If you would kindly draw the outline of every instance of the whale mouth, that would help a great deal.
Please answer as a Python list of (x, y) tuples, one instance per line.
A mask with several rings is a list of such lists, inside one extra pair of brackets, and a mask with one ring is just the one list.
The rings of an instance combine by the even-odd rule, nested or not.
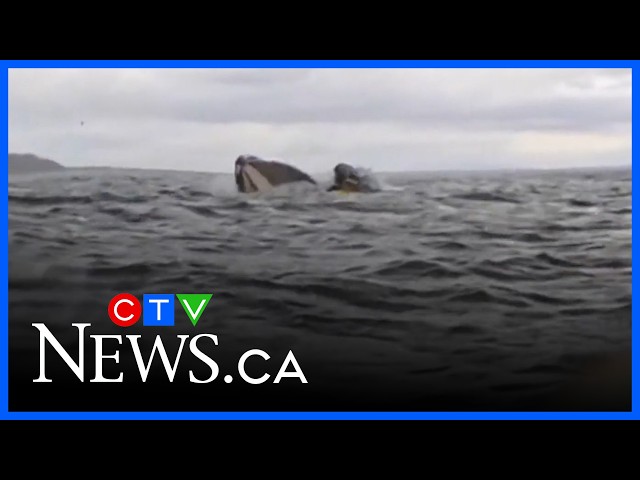
[(314, 184), (316, 183), (310, 176), (290, 165), (281, 162), (264, 160), (252, 155), (240, 155), (235, 162), (235, 180), (239, 192), (249, 193), (256, 192), (266, 192), (279, 185), (293, 182), (302, 181)]
[(237, 168), (236, 177), (236, 182), (240, 191), (245, 192), (265, 192), (271, 190), (274, 186), (260, 171), (251, 164), (247, 164)]

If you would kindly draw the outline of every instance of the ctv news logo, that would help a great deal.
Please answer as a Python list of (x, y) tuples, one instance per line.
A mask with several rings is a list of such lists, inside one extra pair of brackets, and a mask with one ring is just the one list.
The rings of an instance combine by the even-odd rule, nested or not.
[(149, 294), (144, 294), (142, 306), (136, 297), (127, 293), (122, 293), (113, 297), (108, 306), (108, 314), (114, 324), (124, 327), (128, 327), (136, 323), (143, 316), (143, 326), (174, 326), (174, 298), (176, 298), (195, 327), (199, 319), (210, 301), (212, 294), (175, 294)]
[[(175, 299), (179, 302), (188, 318), (195, 328), (213, 294), (148, 294), (144, 294), (142, 303), (133, 295), (123, 292), (113, 297), (108, 304), (107, 313), (113, 323), (122, 327), (130, 327), (143, 318), (143, 326), (175, 326)], [(175, 359), (172, 363), (160, 335), (156, 335), (150, 354), (145, 356), (139, 343), (143, 335), (124, 335), (133, 354), (138, 372), (142, 382), (146, 382), (153, 365), (162, 365), (170, 382), (174, 381), (184, 351), (188, 349), (192, 356), (207, 366), (211, 372), (207, 378), (198, 378), (193, 370), (189, 370), (189, 382), (194, 383), (209, 383), (219, 377), (221, 369), (209, 354), (219, 345), (218, 336), (210, 333), (201, 333), (192, 337), (188, 335), (176, 335), (179, 345), (176, 352), (171, 352)], [(78, 340), (77, 363), (44, 323), (31, 323), (39, 333), (39, 376), (32, 381), (38, 383), (49, 383), (53, 381), (46, 373), (47, 345), (51, 346), (69, 368), (81, 382), (85, 382), (85, 330), (92, 325), (88, 323), (72, 323), (77, 330)], [(102, 335), (93, 334), (88, 336), (95, 343), (95, 376), (90, 382), (106, 383), (123, 382), (126, 372), (118, 371), (116, 376), (106, 376), (104, 368), (105, 361), (120, 363), (120, 347), (127, 344), (123, 339), (123, 335)], [(237, 361), (236, 372), (232, 371), (223, 377), (225, 383), (231, 383), (235, 377), (230, 373), (238, 373), (241, 379), (250, 384), (263, 384), (272, 376), (266, 372), (258, 377), (252, 377), (245, 371), (245, 364), (251, 357), (260, 357), (264, 362), (272, 359), (267, 352), (254, 348), (244, 352)], [(296, 378), (303, 384), (308, 382), (293, 352), (289, 350), (272, 382), (278, 384), (282, 378)], [(161, 360), (154, 363), (154, 358), (159, 356)]]

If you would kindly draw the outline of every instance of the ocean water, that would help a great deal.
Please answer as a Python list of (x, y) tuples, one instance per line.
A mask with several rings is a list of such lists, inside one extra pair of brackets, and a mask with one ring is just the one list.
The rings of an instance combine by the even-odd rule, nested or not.
[[(630, 169), (464, 173), (413, 173), (378, 175), (386, 188), (382, 193), (345, 195), (296, 184), (261, 196), (236, 193), (232, 175), (119, 169), (70, 169), (60, 172), (9, 177), (9, 258), (10, 404), (11, 409), (45, 409), (368, 410), (630, 409), (631, 275), (631, 173)], [(221, 373), (231, 373), (241, 352), (258, 347), (271, 354), (270, 374), (275, 375), (287, 352), (292, 350), (309, 384), (285, 378), (280, 385), (243, 385), (239, 379), (226, 386), (220, 379), (206, 386), (189, 384), (182, 368), (175, 383), (160, 377), (143, 385), (135, 371), (126, 371), (127, 382), (118, 386), (81, 383), (73, 376), (51, 384), (32, 383), (37, 376), (38, 334), (32, 322), (45, 322), (72, 353), (77, 346), (77, 330), (70, 324), (84, 321), (101, 333), (153, 335), (215, 333), (219, 339)], [(176, 327), (169, 329), (143, 327), (141, 322), (125, 330), (112, 324), (105, 309), (112, 296), (123, 291), (135, 294), (208, 292), (214, 295), (195, 329), (176, 303)], [(265, 369), (257, 358), (251, 368)], [(123, 351), (121, 369), (128, 364)]]

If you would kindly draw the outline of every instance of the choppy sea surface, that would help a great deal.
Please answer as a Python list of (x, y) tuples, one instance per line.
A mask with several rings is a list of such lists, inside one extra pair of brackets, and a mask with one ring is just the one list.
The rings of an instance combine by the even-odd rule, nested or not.
[[(293, 349), (316, 394), (331, 390), (331, 396), (355, 399), (349, 408), (418, 408), (422, 406), (454, 407), (517, 408), (530, 398), (548, 405), (581, 409), (587, 397), (594, 408), (629, 408), (631, 324), (631, 169), (462, 173), (378, 174), (386, 189), (376, 194), (339, 194), (296, 184), (260, 196), (236, 193), (232, 175), (115, 169), (69, 169), (60, 172), (14, 176), (9, 178), (9, 302), (11, 361), (15, 367), (22, 351), (37, 350), (37, 334), (31, 324), (36, 319), (67, 327), (76, 320), (110, 324), (105, 308), (115, 293), (211, 292), (213, 297), (196, 328), (216, 334), (239, 351), (261, 344), (275, 358)], [(177, 331), (194, 328), (176, 309)], [(78, 333), (68, 327), (69, 342)]]

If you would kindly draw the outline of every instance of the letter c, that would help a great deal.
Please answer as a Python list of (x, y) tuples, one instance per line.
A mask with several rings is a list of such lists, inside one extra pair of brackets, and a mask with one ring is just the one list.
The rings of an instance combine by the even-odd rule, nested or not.
[(126, 321), (124, 322), (131, 320), (134, 316), (133, 312), (129, 316), (125, 317), (120, 316), (118, 312), (118, 308), (120, 304), (125, 303), (133, 307), (134, 303), (130, 300), (125, 298), (126, 299), (121, 299), (117, 301), (113, 308), (114, 315), (121, 321)]
[(238, 370), (240, 375), (242, 379), (248, 383), (253, 384), (260, 384), (266, 382), (270, 376), (269, 374), (265, 373), (262, 377), (258, 378), (253, 378), (247, 375), (244, 369), (244, 365), (246, 361), (250, 356), (257, 355), (261, 357), (267, 361), (270, 357), (267, 353), (259, 349), (253, 349), (244, 353), (241, 357), (238, 363)]

